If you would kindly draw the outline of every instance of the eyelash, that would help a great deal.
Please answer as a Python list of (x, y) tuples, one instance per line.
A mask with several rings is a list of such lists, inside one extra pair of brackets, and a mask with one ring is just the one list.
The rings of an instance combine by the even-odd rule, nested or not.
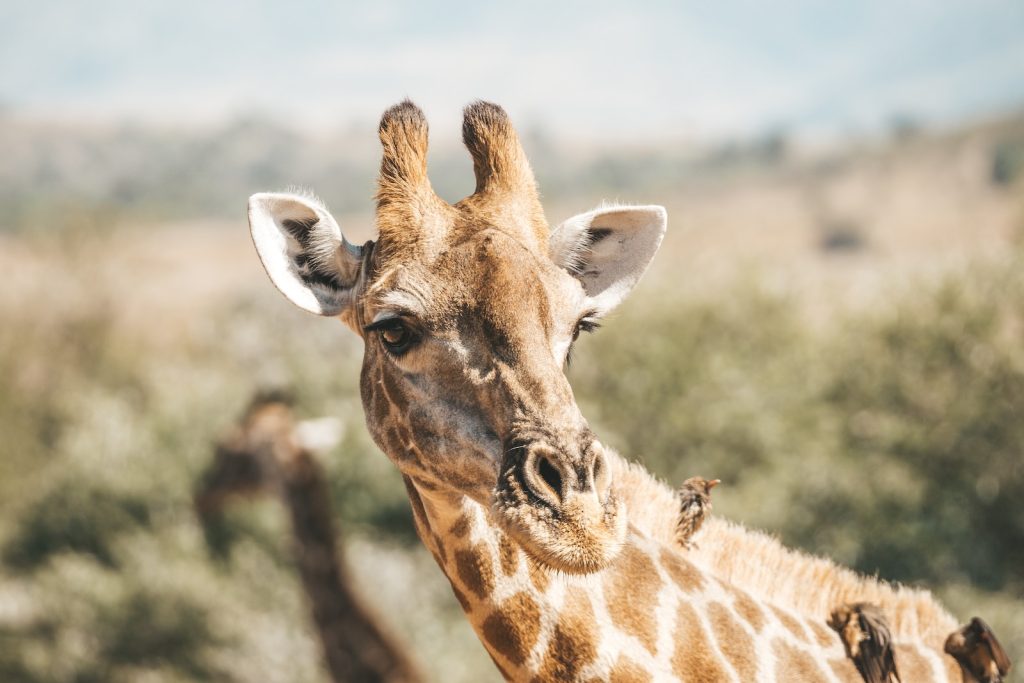
[(601, 327), (601, 323), (595, 318), (588, 315), (579, 320), (574, 331), (572, 341), (567, 352), (565, 363), (568, 368), (572, 363), (572, 354), (575, 343), (581, 333), (591, 333)]
[(581, 332), (590, 333), (601, 327), (601, 323), (597, 319), (589, 317), (583, 317), (577, 324), (576, 330), (574, 334), (574, 340), (578, 337)]

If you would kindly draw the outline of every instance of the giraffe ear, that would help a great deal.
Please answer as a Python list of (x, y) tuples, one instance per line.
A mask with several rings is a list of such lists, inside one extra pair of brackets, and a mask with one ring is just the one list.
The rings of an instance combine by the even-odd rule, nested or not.
[(250, 196), (248, 207), (249, 222), (252, 238), (260, 259), (273, 284), (294, 304), (307, 311), (326, 316), (336, 316), (344, 312), (352, 302), (352, 293), (361, 271), (365, 249), (347, 243), (332, 215), (317, 201), (300, 195), (284, 193), (261, 193)]
[(615, 206), (603, 207), (569, 218), (553, 231), (549, 240), (549, 254), (554, 262), (567, 270), (580, 280), (588, 297), (590, 306), (601, 312), (607, 312), (620, 303), (642, 276), (660, 245), (667, 225), (667, 212), (662, 206)]

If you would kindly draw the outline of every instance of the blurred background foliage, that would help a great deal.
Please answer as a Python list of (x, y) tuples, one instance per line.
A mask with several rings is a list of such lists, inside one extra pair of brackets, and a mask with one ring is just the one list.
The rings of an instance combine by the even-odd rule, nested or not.
[[(356, 583), (369, 604), (405, 641), (434, 681), (478, 681), (498, 678), (433, 561), (416, 540), (402, 480), (366, 434), (357, 388), (362, 343), (342, 326), (298, 312), (272, 290), (248, 241), (243, 202), (253, 192), (302, 184), (322, 195), (353, 242), (372, 237), (371, 201), (378, 155), (374, 124), (352, 120), (327, 128), (260, 113), (178, 125), (139, 118), (59, 119), (41, 90), (10, 87), (10, 59), (0, 71), (0, 165), (0, 568), (0, 682), (42, 683), (218, 681), (321, 682), (327, 680), (289, 549), (287, 517), (274, 500), (251, 500), (229, 507), (217, 527), (202, 529), (193, 510), (193, 492), (219, 438), (260, 388), (282, 387), (295, 396), (300, 417), (341, 416), (345, 426), (341, 443), (321, 456)], [(532, 76), (508, 87), (524, 110), (545, 74), (581, 109), (598, 111), (616, 134), (568, 138), (563, 109), (540, 87), (538, 113), (519, 127), (553, 223), (608, 198), (667, 205), (671, 228), (660, 253), (634, 295), (593, 335), (581, 339), (568, 372), (583, 411), (603, 439), (675, 485), (694, 473), (722, 479), (714, 511), (869, 574), (934, 589), (961, 620), (981, 614), (994, 628), (1019, 666), (1024, 660), (1024, 116), (1018, 111), (927, 120), (902, 109), (875, 129), (843, 128), (825, 140), (788, 125), (735, 117), (718, 137), (689, 135), (689, 120), (677, 112), (700, 99), (654, 78), (637, 85), (673, 94), (668, 124), (646, 99), (606, 86), (604, 57), (596, 62), (602, 93), (565, 87), (566, 70), (531, 61)], [(431, 179), (441, 196), (454, 201), (473, 190), (470, 159), (427, 106), (439, 142), (431, 149)], [(640, 49), (641, 68), (595, 38), (592, 25), (579, 39), (635, 72), (686, 65), (711, 75), (704, 85), (719, 94), (718, 38), (710, 61), (660, 59)], [(990, 91), (1019, 80), (1017, 34), (1011, 56), (988, 62)], [(828, 102), (864, 103), (853, 85), (843, 95), (799, 81)], [(796, 53), (775, 84), (818, 68)], [(676, 25), (654, 22), (614, 39), (650, 41), (646, 30), (675, 31)], [(710, 99), (711, 115), (746, 110), (744, 101)], [(55, 35), (91, 37), (75, 23), (42, 24)], [(261, 79), (292, 78), (288, 68), (260, 73), (256, 89), (278, 94)], [(142, 102), (149, 92), (129, 75), (118, 86)], [(373, 16), (376, 35), (389, 34), (402, 17)], [(484, 48), (455, 41), (458, 64)], [(792, 46), (786, 21), (763, 29)], [(95, 103), (115, 112), (118, 100), (98, 89)], [(643, 112), (649, 125), (629, 124), (622, 107)], [(352, 90), (323, 94), (335, 112)], [(169, 117), (203, 103), (193, 92)], [(114, 71), (132, 66), (115, 51), (107, 66)], [(163, 36), (165, 20), (155, 14), (147, 30)], [(308, 29), (310, 50), (328, 22)], [(570, 50), (563, 58), (581, 67), (591, 63)], [(135, 35), (122, 26), (99, 42)], [(869, 44), (852, 42), (854, 55), (867, 58)], [(215, 31), (205, 49), (226, 51)], [(984, 17), (1011, 30), (999, 12)], [(80, 112), (94, 102), (71, 97)], [(549, 114), (562, 128), (538, 125)]]
[[(666, 191), (674, 228), (636, 294), (593, 336), (582, 339), (569, 372), (582, 407), (604, 439), (674, 484), (695, 473), (722, 478), (715, 513), (777, 533), (784, 541), (880, 577), (933, 588), (962, 618), (981, 613), (1017, 658), (1024, 654), (1024, 269), (1021, 179), (1005, 180), (1005, 150), (1019, 144), (1024, 118), (952, 131), (848, 144), (827, 153), (764, 158), (759, 146), (736, 143), (726, 162), (717, 148), (675, 163), (677, 173), (653, 179), (628, 172), (648, 162), (628, 151), (601, 154), (576, 191), (554, 189), (547, 194), (552, 220), (583, 207), (602, 192), (601, 172), (644, 197)], [(401, 479), (367, 437), (357, 390), (361, 343), (347, 330), (293, 310), (264, 282), (240, 218), (211, 220), (247, 193), (299, 170), (263, 168), (254, 149), (209, 192), (172, 216), (142, 200), (135, 207), (98, 182), (87, 199), (61, 180), (46, 190), (46, 226), (8, 219), (0, 259), (12, 282), (0, 296), (0, 449), (0, 679), (33, 683), (81, 681), (323, 681), (325, 676), (288, 549), (286, 516), (273, 501), (253, 501), (230, 508), (218, 528), (203, 532), (192, 510), (192, 492), (217, 439), (261, 386), (285, 386), (296, 395), (300, 415), (341, 415), (346, 426), (341, 444), (322, 457), (358, 586), (437, 680), (482, 680), (495, 676), (442, 578), (415, 538)], [(899, 213), (907, 194), (951, 185), (955, 195)], [(820, 237), (840, 214), (857, 240), (837, 250)], [(555, 182), (581, 171), (538, 153), (538, 174)], [(983, 217), (990, 229), (945, 219), (944, 200)], [(845, 189), (845, 182), (883, 173), (883, 194)], [(434, 173), (439, 185), (457, 186), (465, 169), (455, 164)], [(342, 210), (343, 223), (368, 232), (368, 216)], [(28, 189), (3, 200), (16, 218)], [(366, 168), (354, 186), (370, 186), (374, 170)], [(888, 224), (894, 210), (906, 229)]]
[(734, 493), (723, 492), (717, 511), (740, 518), (771, 511), (770, 523), (789, 543), (816, 549), (864, 571), (900, 581), (935, 583), (966, 581), (988, 589), (1024, 590), (1024, 458), (1024, 351), (1019, 333), (1024, 305), (1024, 272), (1019, 253), (897, 293), (886, 313), (864, 313), (841, 318), (824, 330), (804, 330), (786, 299), (744, 285), (722, 294), (724, 300), (676, 303), (670, 316), (652, 316), (649, 308), (633, 307), (618, 323), (633, 332), (594, 341), (581, 352), (576, 387), (602, 426), (614, 433), (623, 452), (635, 454), (672, 482), (702, 470), (737, 487)]

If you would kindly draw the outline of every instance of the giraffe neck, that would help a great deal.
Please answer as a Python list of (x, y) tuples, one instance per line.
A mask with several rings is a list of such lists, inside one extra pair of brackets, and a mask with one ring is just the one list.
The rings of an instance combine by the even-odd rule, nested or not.
[[(767, 604), (697, 568), (678, 552), (631, 528), (622, 550), (609, 567), (593, 575), (575, 576), (550, 570), (536, 563), (513, 539), (494, 525), (486, 508), (474, 500), (405, 477), (419, 535), (444, 572), (471, 625), (504, 676), (512, 680), (600, 680), (829, 681), (861, 681), (836, 635), (821, 622), (808, 620), (782, 608)], [(913, 680), (947, 680), (933, 676), (926, 661), (915, 669), (930, 674)]]

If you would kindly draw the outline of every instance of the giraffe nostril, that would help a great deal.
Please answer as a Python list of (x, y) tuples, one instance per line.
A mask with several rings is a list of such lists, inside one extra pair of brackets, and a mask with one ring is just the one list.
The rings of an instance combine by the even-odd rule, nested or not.
[(542, 481), (551, 489), (557, 499), (561, 499), (562, 485), (562, 477), (560, 471), (551, 462), (546, 456), (539, 456), (536, 461), (537, 463), (537, 472)]

